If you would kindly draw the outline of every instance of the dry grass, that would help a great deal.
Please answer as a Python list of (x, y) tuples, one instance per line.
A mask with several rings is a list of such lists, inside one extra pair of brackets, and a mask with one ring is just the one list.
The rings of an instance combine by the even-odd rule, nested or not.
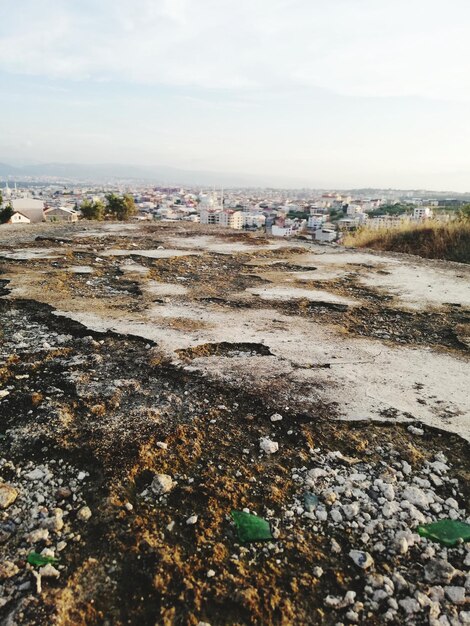
[(364, 247), (387, 251), (393, 251), (417, 255), (427, 258), (443, 259), (465, 263), (470, 263), (470, 221), (456, 220), (448, 223), (429, 221), (419, 224), (405, 224), (399, 228), (386, 228), (375, 230), (364, 228), (348, 235), (345, 239), (345, 246)]

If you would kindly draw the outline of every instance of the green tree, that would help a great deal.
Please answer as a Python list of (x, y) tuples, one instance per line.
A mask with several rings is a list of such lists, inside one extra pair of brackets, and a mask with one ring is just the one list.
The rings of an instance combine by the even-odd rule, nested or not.
[(13, 209), (10, 203), (7, 206), (0, 210), (0, 224), (3, 224), (8, 222), (11, 217), (14, 213)]
[(106, 196), (107, 204), (107, 212), (115, 218), (113, 219), (122, 220), (127, 220), (136, 213), (136, 208), (134, 198), (129, 194), (125, 194), (122, 196), (118, 196), (112, 193)]
[(469, 203), (462, 206), (459, 211), (459, 218), (464, 221), (470, 221), (470, 203)]
[(1, 206), (3, 202), (3, 198), (1, 190), (0, 191), (0, 206)]
[(92, 201), (85, 199), (81, 205), (80, 209), (82, 214), (85, 219), (96, 220), (103, 220), (105, 212), (105, 207), (103, 202), (99, 200), (95, 201)]

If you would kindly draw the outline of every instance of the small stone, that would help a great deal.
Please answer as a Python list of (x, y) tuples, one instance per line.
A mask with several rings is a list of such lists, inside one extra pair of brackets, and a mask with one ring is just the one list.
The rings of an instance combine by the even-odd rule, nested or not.
[(39, 569), (39, 574), (43, 577), (48, 577), (59, 578), (60, 576), (60, 572), (51, 564), (49, 563)]
[(398, 554), (405, 554), (408, 552), (409, 546), (407, 539), (403, 536), (396, 538), (395, 544), (395, 548)]
[(25, 474), (25, 478), (29, 480), (40, 480), (44, 478), (45, 474), (40, 468), (36, 468)]
[(64, 486), (58, 488), (55, 493), (55, 496), (57, 500), (67, 499), (71, 497), (72, 493), (71, 489), (68, 487)]
[(0, 580), (5, 580), (13, 577), (20, 571), (16, 564), (11, 561), (5, 561), (0, 564)]
[(459, 573), (449, 562), (444, 560), (433, 559), (428, 562), (424, 568), (424, 576), (426, 581), (432, 583), (450, 583), (454, 577)]
[(417, 600), (413, 598), (407, 597), (407, 598), (399, 600), (399, 604), (401, 608), (405, 611), (405, 613), (409, 615), (410, 614), (416, 613), (420, 611), (420, 606)]
[(417, 436), (421, 436), (424, 435), (424, 430), (421, 428), (416, 427), (412, 425), (409, 425), (407, 429), (409, 432)]
[(267, 437), (261, 437), (260, 440), (260, 447), (262, 451), (263, 451), (267, 454), (272, 454), (278, 451), (279, 447), (279, 446), (278, 442), (273, 441)]
[(282, 415), (278, 414), (280, 413), (274, 413), (270, 418), (271, 422), (275, 422), (280, 421), (283, 419)]
[(162, 495), (172, 490), (174, 486), (174, 482), (170, 475), (163, 474), (156, 474), (153, 479), (151, 486), (151, 490), (157, 495)]
[(158, 448), (162, 449), (163, 450), (167, 450), (168, 448), (168, 444), (164, 442), (160, 441), (159, 440), (156, 444)]
[(166, 527), (169, 532), (172, 532), (174, 528), (175, 525), (175, 521), (172, 520)]
[(356, 550), (351, 550), (349, 553), (350, 558), (353, 560), (356, 565), (362, 569), (367, 569), (374, 565), (374, 561), (371, 555), (367, 552)]
[(352, 519), (358, 515), (360, 507), (358, 502), (354, 502), (350, 504), (343, 505), (342, 509), (348, 519)]
[(216, 574), (216, 573), (213, 569), (209, 569), (207, 572), (207, 577), (210, 578), (214, 577)]
[(91, 518), (92, 514), (91, 510), (88, 506), (84, 506), (79, 509), (79, 510), (77, 514), (77, 518), (81, 521), (87, 521)]
[(457, 586), (447, 586), (444, 588), (447, 598), (454, 604), (465, 604), (465, 598), (466, 594), (465, 587)]
[(196, 524), (198, 520), (198, 516), (196, 515), (192, 515), (186, 520), (186, 524), (188, 525), (192, 525)]
[(321, 578), (324, 572), (322, 568), (318, 566), (315, 566), (312, 571), (313, 575), (317, 578)]
[(86, 477), (87, 474), (83, 471), (80, 471), (77, 476), (77, 478), (79, 481), (83, 481)]
[(0, 509), (7, 509), (10, 505), (14, 503), (18, 495), (18, 491), (12, 486), (6, 483), (0, 483)]
[(339, 543), (333, 538), (331, 541), (331, 549), (333, 553), (338, 554), (342, 552), (342, 549)]

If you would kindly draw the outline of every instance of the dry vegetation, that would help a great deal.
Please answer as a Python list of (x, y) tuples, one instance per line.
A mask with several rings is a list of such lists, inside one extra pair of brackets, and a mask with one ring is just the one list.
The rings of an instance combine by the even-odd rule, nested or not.
[(345, 240), (345, 246), (364, 247), (387, 251), (393, 251), (417, 255), (427, 258), (443, 259), (465, 263), (470, 263), (470, 221), (456, 220), (448, 223), (430, 221), (420, 224), (405, 224), (400, 228), (386, 228), (375, 230), (365, 228), (348, 235)]

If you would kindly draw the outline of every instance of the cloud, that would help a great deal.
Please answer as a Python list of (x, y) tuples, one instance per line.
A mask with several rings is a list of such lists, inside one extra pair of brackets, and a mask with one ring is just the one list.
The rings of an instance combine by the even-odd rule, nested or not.
[(315, 87), (345, 95), (372, 97), (402, 96), (470, 100), (470, 41), (465, 30), (470, 18), (470, 4), (465, 0), (400, 0), (381, 2), (374, 0), (205, 0), (85, 0), (70, 2), (59, 0), (3, 0), (0, 10), (0, 69), (7, 72), (76, 80), (116, 81), (143, 84), (238, 90)]

